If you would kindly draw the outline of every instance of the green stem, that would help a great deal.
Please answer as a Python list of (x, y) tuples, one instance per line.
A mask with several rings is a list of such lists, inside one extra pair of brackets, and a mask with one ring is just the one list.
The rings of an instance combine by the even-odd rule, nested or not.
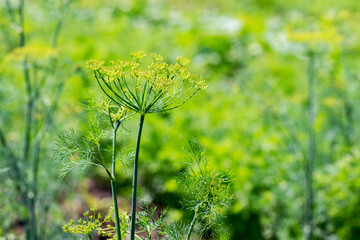
[(64, 16), (67, 11), (69, 8), (72, 1), (73, 0), (67, 0), (63, 5), (60, 11), (61, 11), (61, 16), (57, 23), (53, 34), (52, 43), (52, 47), (56, 47), (57, 45), (59, 36), (64, 22)]
[[(23, 59), (23, 71), (25, 83), (27, 98), (27, 102), (25, 112), (25, 125), (24, 144), (23, 161), (28, 164), (30, 161), (29, 155), (30, 151), (31, 139), (31, 133), (33, 118), (32, 116), (33, 112), (33, 108), (34, 98), (32, 92), (32, 87), (30, 79), (30, 76), (27, 59)], [(28, 195), (27, 199), (28, 215), (27, 229), (25, 235), (27, 240), (37, 240), (36, 227), (36, 221), (34, 193), (32, 191), (30, 182), (28, 190)], [(20, 0), (18, 10), (20, 31), (19, 34), (19, 47), (25, 47), (25, 36), (24, 27), (25, 17), (24, 13), (25, 5), (25, 0)]]
[(23, 0), (21, 0), (19, 4), (18, 12), (19, 16), (19, 23), (21, 30), (20, 28), (19, 37), (19, 43), (20, 47), (24, 47), (25, 45), (25, 41), (24, 24), (24, 15), (25, 1)]
[(197, 217), (197, 214), (195, 213), (189, 229), (187, 237), (187, 240), (190, 240), (191, 234), (193, 230)]
[[(32, 183), (30, 183), (29, 192), (29, 224), (33, 233), (33, 239), (37, 239), (38, 238), (37, 227), (38, 226), (37, 221), (36, 209), (38, 202), (37, 204), (38, 182), (38, 175), (40, 155), (41, 145), (41, 139), (35, 139), (33, 146), (33, 152), (32, 175)], [(38, 112), (37, 99), (38, 101), (39, 97), (36, 93), (33, 97), (33, 106), (34, 116), (36, 116)], [(39, 127), (39, 122), (37, 117), (33, 118), (33, 123), (34, 133), (38, 131)], [(34, 74), (34, 79), (36, 79), (36, 77)], [(37, 92), (37, 90), (34, 91)]]
[(132, 205), (131, 222), (130, 239), (133, 240), (135, 239), (135, 230), (136, 210), (137, 187), (138, 167), (138, 162), (140, 146), (141, 135), (144, 121), (145, 115), (143, 112), (140, 117), (138, 132), (136, 147), (135, 152), (134, 170), (133, 177), (132, 196)]
[(113, 200), (114, 210), (115, 219), (116, 231), (117, 240), (121, 240), (121, 232), (119, 216), (117, 198), (117, 192), (116, 185), (115, 170), (116, 156), (115, 158), (116, 152), (116, 134), (121, 122), (119, 120), (113, 132), (113, 145), (112, 164), (112, 172), (111, 187)]
[(24, 143), (24, 147), (23, 158), (24, 162), (30, 162), (29, 157), (31, 141), (31, 132), (33, 120), (33, 115), (32, 117), (33, 111), (33, 106), (34, 101), (32, 87), (30, 80), (30, 78), (27, 59), (26, 61), (26, 58), (23, 62), (23, 66), (24, 70), (23, 71), (26, 89), (26, 100), (27, 102), (25, 112), (25, 126)]
[(9, 165), (11, 168), (12, 172), (10, 172), (11, 176), (14, 180), (15, 187), (19, 194), (20, 194), (23, 206), (24, 205), (26, 205), (27, 201), (27, 194), (26, 190), (28, 187), (22, 172), (18, 163), (18, 159), (14, 154), (12, 150), (8, 144), (5, 138), (5, 136), (2, 130), (0, 128), (0, 144), (3, 149), (4, 153), (6, 157), (4, 158), (9, 161)]
[(314, 201), (313, 178), (313, 173), (314, 165), (316, 154), (316, 139), (314, 125), (316, 115), (315, 108), (315, 58), (314, 53), (310, 53), (309, 57), (308, 76), (308, 109), (308, 157), (306, 162), (305, 171), (306, 197), (305, 222), (305, 240), (311, 240), (313, 237), (313, 205)]
[(115, 154), (116, 156), (116, 134), (119, 127), (121, 123), (120, 121), (117, 121), (116, 125), (113, 132), (113, 147), (112, 164), (112, 176), (114, 180), (115, 178), (115, 173), (116, 169), (115, 167), (116, 159)]
[(89, 240), (93, 240), (92, 239), (91, 233), (88, 234)]
[(111, 187), (113, 200), (114, 210), (115, 219), (116, 231), (117, 240), (121, 240), (121, 233), (120, 222), (118, 209), (117, 198), (116, 182), (115, 180), (111, 180)]
[(37, 238), (36, 219), (36, 212), (35, 207), (36, 209), (35, 200), (35, 196), (33, 192), (33, 191), (30, 190), (28, 195), (28, 219), (29, 229), (31, 237), (29, 238), (32, 240), (36, 240)]

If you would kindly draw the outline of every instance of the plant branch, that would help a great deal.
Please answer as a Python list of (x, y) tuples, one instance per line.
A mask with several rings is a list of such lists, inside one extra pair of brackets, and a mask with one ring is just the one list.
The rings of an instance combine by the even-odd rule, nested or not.
[(12, 151), (8, 145), (5, 137), (1, 129), (0, 130), (0, 143), (2, 146), (9, 162), (9, 164), (13, 173), (14, 183), (17, 190), (20, 194), (23, 202), (25, 205), (26, 201), (26, 193), (27, 185), (24, 179), (16, 158)]
[(14, 24), (16, 24), (16, 20), (12, 10), (12, 6), (10, 0), (6, 0), (5, 3), (6, 8), (10, 17), (11, 22)]
[(60, 11), (61, 16), (56, 25), (55, 28), (53, 35), (52, 42), (52, 47), (56, 47), (58, 42), (58, 40), (63, 24), (64, 20), (64, 16), (70, 7), (72, 0), (66, 0), (61, 9), (61, 13)]
[(25, 20), (24, 14), (24, 10), (25, 4), (24, 0), (20, 0), (18, 11), (19, 17), (19, 23), (20, 27), (19, 36), (19, 45), (20, 47), (24, 47), (25, 45), (25, 41), (24, 24), (24, 18)]

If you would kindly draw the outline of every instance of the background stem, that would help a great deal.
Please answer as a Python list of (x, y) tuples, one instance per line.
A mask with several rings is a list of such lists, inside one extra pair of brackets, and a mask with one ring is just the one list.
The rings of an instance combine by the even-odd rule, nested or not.
[[(23, 59), (23, 71), (26, 89), (26, 98), (25, 121), (24, 147), (23, 156), (23, 160), (26, 164), (30, 162), (30, 158), (29, 156), (30, 152), (31, 138), (31, 133), (33, 118), (32, 119), (34, 97), (32, 93), (32, 84), (31, 86), (30, 76), (27, 59)], [(37, 240), (36, 218), (35, 193), (31, 190), (33, 190), (31, 184), (29, 184), (27, 196), (28, 220), (27, 221), (26, 239), (33, 240)], [(24, 25), (25, 17), (24, 13), (25, 5), (25, 0), (20, 0), (18, 10), (20, 31), (19, 34), (19, 47), (25, 47), (25, 38)]]
[(306, 201), (305, 218), (305, 240), (312, 240), (313, 228), (313, 204), (314, 200), (313, 181), (313, 172), (314, 164), (316, 153), (315, 136), (314, 123), (316, 114), (315, 109), (315, 58), (314, 53), (310, 53), (309, 57), (308, 76), (308, 138), (308, 155), (305, 168)]
[(58, 21), (55, 27), (54, 33), (53, 34), (52, 43), (52, 47), (57, 47), (57, 45), (58, 41), (62, 26), (63, 26), (64, 20), (64, 15), (68, 10), (70, 7), (72, 0), (67, 0), (63, 5), (60, 11), (61, 16)]
[(146, 114), (141, 114), (140, 117), (138, 132), (136, 147), (135, 154), (134, 169), (133, 178), (132, 197), (132, 204), (131, 223), (131, 227), (130, 234), (131, 240), (135, 240), (135, 228), (136, 212), (137, 192), (137, 187), (138, 167), (138, 163), (140, 144), (141, 136), (145, 115)]

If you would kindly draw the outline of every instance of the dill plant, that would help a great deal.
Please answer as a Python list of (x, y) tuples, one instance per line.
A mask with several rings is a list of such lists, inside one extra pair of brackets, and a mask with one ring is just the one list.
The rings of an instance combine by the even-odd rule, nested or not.
[[(60, 134), (56, 151), (57, 161), (62, 164), (63, 171), (60, 175), (64, 175), (75, 167), (83, 168), (89, 165), (93, 165), (102, 167), (110, 179), (112, 192), (114, 211), (114, 219), (116, 232), (114, 239), (120, 240), (122, 235), (126, 236), (126, 232), (122, 232), (117, 203), (116, 176), (116, 143), (117, 131), (124, 120), (136, 113), (140, 113), (140, 119), (134, 158), (134, 166), (130, 238), (135, 239), (135, 223), (137, 219), (139, 228), (150, 238), (153, 231), (163, 225), (162, 220), (165, 213), (155, 221), (153, 216), (155, 209), (144, 206), (144, 210), (136, 217), (138, 164), (141, 136), (145, 115), (151, 113), (168, 111), (179, 107), (188, 101), (198, 91), (207, 88), (204, 79), (199, 75), (190, 73), (186, 67), (190, 62), (188, 58), (178, 57), (175, 64), (169, 64), (162, 61), (163, 57), (157, 54), (151, 54), (153, 62), (146, 67), (142, 67), (140, 60), (147, 55), (143, 51), (130, 53), (134, 61), (117, 60), (116, 62), (112, 61), (107, 67), (103, 61), (91, 60), (87, 62), (89, 68), (94, 71), (94, 75), (100, 87), (105, 94), (106, 100), (90, 99), (88, 107), (92, 112), (105, 114), (108, 122), (112, 129), (112, 149), (108, 149), (102, 144), (105, 133), (102, 128), (100, 120), (92, 115), (89, 120), (89, 131), (86, 137), (77, 138), (73, 130)], [(96, 229), (101, 232), (100, 228), (95, 224), (89, 233), (80, 231), (82, 227), (64, 228), (64, 230), (74, 229), (72, 233), (83, 233), (91, 237), (91, 232)]]
[[(117, 201), (116, 176), (116, 163), (118, 160), (116, 157), (117, 150), (116, 145), (117, 132), (121, 124), (126, 118), (130, 116), (125, 108), (113, 105), (110, 100), (95, 100), (93, 99), (89, 101), (88, 107), (92, 114), (89, 115), (89, 130), (87, 136), (81, 138), (77, 138), (73, 130), (60, 134), (55, 154), (57, 158), (57, 162), (62, 165), (62, 171), (60, 175), (65, 176), (67, 172), (76, 167), (80, 167), (80, 169), (84, 169), (86, 166), (91, 165), (102, 167), (105, 171), (110, 180), (113, 201), (114, 215), (114, 220), (116, 232), (113, 239), (120, 240), (122, 235), (127, 233), (121, 233), (121, 226), (119, 217), (119, 213)], [(99, 112), (103, 113), (112, 129), (112, 147), (110, 150), (101, 142), (105, 136), (105, 132), (101, 127), (101, 123), (98, 117), (94, 116), (95, 111), (95, 115)], [(93, 230), (97, 228), (96, 226)]]
[[(15, 221), (20, 222), (19, 226), (24, 226), (24, 238), (30, 240), (45, 239), (52, 233), (48, 223), (54, 223), (53, 216), (49, 213), (60, 184), (53, 179), (54, 175), (46, 161), (49, 157), (49, 150), (52, 146), (46, 139), (53, 134), (53, 128), (58, 125), (57, 118), (58, 109), (65, 82), (69, 75), (67, 71), (69, 66), (64, 56), (59, 53), (58, 44), (67, 14), (73, 1), (69, 0), (59, 1), (59, 7), (42, 8), (46, 6), (38, 1), (27, 1), (23, 0), (17, 1), (5, 0), (0, 3), (1, 21), (0, 33), (2, 41), (1, 60), (1, 82), (4, 98), (0, 98), (0, 152), (1, 166), (5, 166), (6, 171), (2, 173), (6, 181), (1, 182), (1, 185), (9, 180), (14, 189), (7, 196), (18, 210), (13, 210), (8, 215), (2, 208), (0, 216), (0, 235), (7, 235), (7, 231), (16, 227)], [(50, 10), (58, 12), (55, 22), (55, 28), (42, 37), (37, 34), (39, 29), (30, 23), (35, 21), (34, 14), (29, 12), (35, 9), (40, 12), (36, 19), (37, 24), (44, 14)], [(2, 221), (3, 215), (8, 220), (14, 217), (10, 226)], [(37, 41), (43, 43), (41, 48), (33, 43)], [(16, 102), (17, 109), (12, 103), (8, 105), (8, 100)], [(10, 136), (15, 135), (22, 136), (18, 139)], [(48, 37), (52, 38), (51, 42), (47, 43)], [(6, 78), (10, 83), (7, 87)], [(11, 87), (11, 91), (5, 88)]]
[(94, 60), (89, 60), (87, 63), (89, 68), (94, 71), (94, 76), (105, 95), (120, 107), (123, 107), (134, 113), (139, 113), (140, 117), (135, 152), (132, 193), (131, 229), (130, 234), (131, 240), (135, 239), (135, 229), (137, 194), (138, 165), (139, 159), (140, 144), (145, 115), (150, 113), (163, 112), (169, 111), (179, 107), (185, 103), (200, 90), (207, 88), (205, 81), (199, 74), (192, 74), (188, 71), (187, 66), (190, 62), (189, 58), (178, 57), (175, 64), (170, 64), (163, 61), (163, 57), (157, 54), (151, 54), (153, 62), (146, 66), (141, 61), (147, 54), (141, 50), (137, 52), (131, 52), (130, 55), (134, 60), (130, 61), (123, 60), (111, 61), (107, 66), (104, 61)]
[(208, 168), (208, 161), (205, 157), (205, 148), (195, 139), (190, 139), (187, 149), (187, 161), (188, 166), (186, 170), (179, 175), (178, 180), (184, 192), (184, 197), (182, 204), (184, 208), (193, 212), (193, 218), (190, 225), (187, 229), (187, 234), (186, 239), (190, 240), (193, 231), (196, 223), (201, 223), (202, 227), (201, 234), (205, 234), (205, 232), (211, 228), (213, 232), (214, 237), (229, 239), (228, 232), (222, 221), (222, 209), (229, 206), (233, 199), (231, 178), (231, 174), (227, 171), (218, 171)]
[(308, 62), (307, 71), (307, 102), (306, 107), (307, 117), (303, 117), (306, 119), (307, 137), (307, 150), (304, 154), (305, 163), (304, 163), (305, 187), (305, 203), (303, 235), (306, 240), (310, 240), (314, 238), (314, 232), (315, 226), (314, 221), (315, 217), (314, 214), (316, 193), (317, 189), (314, 188), (314, 173), (318, 156), (318, 143), (316, 129), (315, 125), (317, 117), (317, 89), (318, 79), (317, 74), (318, 66), (317, 62), (321, 52), (325, 52), (332, 44), (336, 49), (343, 39), (343, 36), (339, 34), (336, 30), (331, 28), (327, 29), (316, 29), (316, 28), (311, 31), (298, 30), (298, 31), (293, 30), (288, 33), (288, 38), (291, 43), (301, 49), (300, 56), (306, 57)]

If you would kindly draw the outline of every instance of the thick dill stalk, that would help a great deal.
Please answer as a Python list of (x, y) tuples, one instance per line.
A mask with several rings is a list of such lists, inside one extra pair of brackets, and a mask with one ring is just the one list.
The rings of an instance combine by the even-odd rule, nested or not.
[(137, 193), (137, 187), (138, 167), (138, 162), (140, 146), (141, 135), (145, 116), (145, 114), (141, 114), (140, 117), (138, 132), (136, 147), (135, 152), (134, 170), (133, 177), (132, 196), (132, 205), (131, 222), (130, 239), (133, 240), (135, 239), (135, 227), (136, 213)]

